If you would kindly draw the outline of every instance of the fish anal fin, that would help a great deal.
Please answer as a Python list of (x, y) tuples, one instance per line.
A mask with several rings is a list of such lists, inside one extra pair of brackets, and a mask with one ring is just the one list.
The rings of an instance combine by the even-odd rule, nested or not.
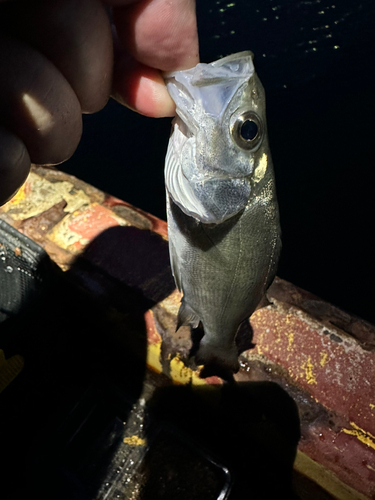
[(196, 313), (193, 311), (185, 301), (182, 297), (181, 305), (178, 314), (176, 331), (182, 326), (189, 326), (193, 328), (197, 328), (200, 322), (200, 320)]

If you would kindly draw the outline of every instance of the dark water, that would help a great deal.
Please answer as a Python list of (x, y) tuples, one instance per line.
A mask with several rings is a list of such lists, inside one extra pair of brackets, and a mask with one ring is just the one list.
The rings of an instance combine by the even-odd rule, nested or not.
[[(250, 49), (255, 53), (255, 65), (267, 93), (267, 110), (269, 134), (275, 168), (283, 231), (283, 250), (278, 275), (361, 317), (375, 322), (374, 294), (375, 260), (373, 239), (375, 211), (374, 207), (375, 163), (373, 158), (375, 102), (374, 92), (375, 20), (375, 5), (374, 1), (324, 0), (301, 1), (244, 0), (232, 1), (198, 0), (197, 5), (202, 62), (209, 62), (230, 53)], [(84, 136), (76, 153), (63, 169), (160, 217), (165, 218), (163, 165), (171, 121), (147, 119), (111, 102), (98, 114), (84, 117)]]

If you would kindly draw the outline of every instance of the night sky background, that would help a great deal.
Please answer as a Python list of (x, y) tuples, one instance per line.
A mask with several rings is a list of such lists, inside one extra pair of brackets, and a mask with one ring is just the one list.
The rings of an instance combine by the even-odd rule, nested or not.
[[(276, 177), (283, 235), (283, 250), (278, 272), (279, 276), (356, 315), (375, 323), (374, 290), (375, 265), (374, 236), (375, 164), (374, 160), (375, 128), (374, 62), (375, 58), (375, 1), (317, 0), (308, 1), (286, 0), (240, 0), (234, 1), (196, 0), (202, 62), (210, 62), (228, 54), (249, 49), (255, 53), (255, 67), (266, 91), (268, 130)], [(94, 115), (84, 116), (84, 131), (82, 140), (75, 155), (60, 168), (161, 218), (166, 218), (163, 173), (164, 158), (170, 131), (170, 119), (151, 119), (140, 116), (111, 100), (104, 110)]]

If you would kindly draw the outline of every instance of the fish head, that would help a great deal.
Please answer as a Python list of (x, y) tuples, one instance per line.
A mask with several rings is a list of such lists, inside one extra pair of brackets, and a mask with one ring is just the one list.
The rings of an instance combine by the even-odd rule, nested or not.
[(255, 72), (253, 62), (253, 54), (248, 51), (232, 55), (209, 64), (200, 63), (195, 68), (166, 75), (167, 88), (176, 105), (176, 117), (174, 121), (166, 159), (165, 177), (167, 190), (172, 199), (186, 214), (194, 217), (203, 223), (218, 224), (235, 215), (246, 207), (252, 187), (252, 176), (268, 150), (265, 110), (265, 96), (263, 87)]

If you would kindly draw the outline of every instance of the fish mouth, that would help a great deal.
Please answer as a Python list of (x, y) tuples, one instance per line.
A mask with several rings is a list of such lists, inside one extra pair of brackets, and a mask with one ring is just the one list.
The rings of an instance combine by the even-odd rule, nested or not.
[(229, 62), (235, 61), (235, 60), (239, 59), (243, 59), (249, 57), (251, 57), (252, 61), (254, 60), (254, 54), (252, 51), (248, 50), (247, 51), (243, 51), (233, 54), (229, 55), (214, 62), (210, 64), (215, 67), (219, 67)]

